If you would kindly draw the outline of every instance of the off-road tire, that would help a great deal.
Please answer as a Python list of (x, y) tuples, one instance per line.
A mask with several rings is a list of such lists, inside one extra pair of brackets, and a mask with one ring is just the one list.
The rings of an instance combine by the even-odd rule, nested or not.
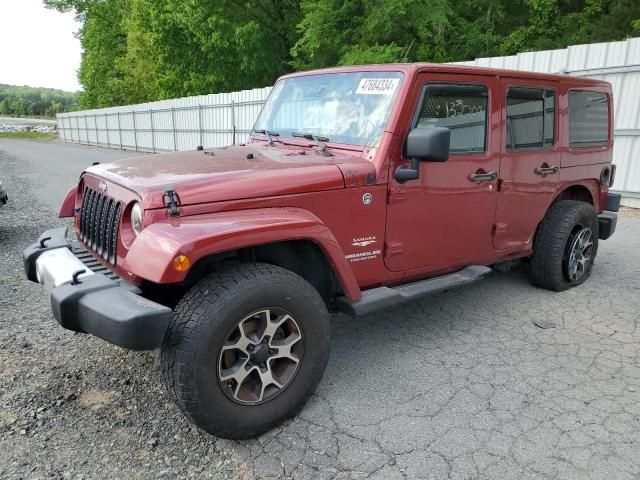
[[(317, 290), (303, 278), (288, 270), (269, 264), (254, 263), (250, 264), (233, 264), (202, 279), (181, 299), (174, 312), (161, 349), (161, 366), (165, 382), (180, 409), (195, 425), (215, 436), (234, 439), (248, 438), (258, 436), (293, 415), (304, 405), (322, 378), (328, 359), (330, 344), (330, 329), (329, 314), (325, 304)], [(258, 405), (244, 405), (233, 401), (223, 391), (218, 375), (218, 361), (221, 347), (234, 323), (255, 311), (266, 307), (283, 308), (292, 314), (303, 331), (304, 355), (293, 378), (276, 397)]]
[[(529, 274), (531, 282), (536, 286), (555, 291), (561, 291), (581, 284), (589, 277), (596, 256), (598, 244), (598, 218), (592, 205), (584, 202), (569, 200), (564, 200), (556, 203), (550, 208), (543, 220), (534, 239), (533, 255), (530, 260)], [(571, 281), (566, 272), (566, 264), (571, 243), (573, 237), (580, 228), (591, 228), (593, 237), (593, 244), (591, 257), (586, 267), (584, 275), (578, 281)]]

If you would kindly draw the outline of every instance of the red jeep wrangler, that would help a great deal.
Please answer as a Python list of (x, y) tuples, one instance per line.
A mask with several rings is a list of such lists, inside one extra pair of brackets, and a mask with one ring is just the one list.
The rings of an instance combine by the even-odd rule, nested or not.
[(409, 64), (340, 68), (289, 75), (278, 80), (258, 119), (247, 145), (140, 157), (88, 168), (63, 202), (59, 216), (74, 218), (74, 229), (49, 230), (24, 252), (26, 276), (49, 289), (54, 317), (65, 328), (94, 335), (127, 349), (161, 349), (162, 373), (180, 408), (196, 425), (215, 435), (234, 438), (255, 436), (295, 413), (312, 393), (323, 375), (329, 352), (329, 311), (360, 315), (478, 280), (497, 265), (524, 258), (534, 285), (558, 291), (583, 283), (591, 272), (599, 241), (614, 233), (620, 197), (607, 192), (613, 181), (611, 86), (606, 82), (563, 76), (430, 64)]

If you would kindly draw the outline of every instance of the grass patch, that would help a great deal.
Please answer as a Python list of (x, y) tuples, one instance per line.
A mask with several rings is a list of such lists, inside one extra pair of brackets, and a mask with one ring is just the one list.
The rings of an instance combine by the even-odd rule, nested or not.
[(11, 138), (34, 139), (55, 139), (57, 135), (53, 133), (37, 132), (29, 132), (23, 131), (25, 132), (0, 132), (0, 138)]

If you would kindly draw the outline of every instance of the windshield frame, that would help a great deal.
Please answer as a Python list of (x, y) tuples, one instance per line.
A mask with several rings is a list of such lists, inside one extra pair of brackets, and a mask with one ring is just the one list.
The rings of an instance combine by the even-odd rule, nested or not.
[[(401, 69), (386, 68), (358, 69), (350, 69), (328, 71), (320, 70), (309, 72), (292, 74), (281, 77), (274, 85), (251, 130), (252, 138), (256, 130), (266, 129), (279, 132), (276, 141), (295, 144), (299, 142), (303, 144), (315, 143), (293, 135), (296, 131), (287, 129), (280, 131), (275, 127), (263, 121), (265, 115), (274, 116), (280, 107), (283, 101), (290, 97), (282, 97), (275, 100), (273, 106), (267, 111), (274, 95), (279, 95), (279, 89), (284, 88), (285, 82), (298, 79), (311, 77), (356, 75), (362, 77), (368, 74), (378, 78), (385, 74), (391, 74), (393, 78), (398, 80), (393, 92), (391, 93), (387, 111), (384, 120), (379, 126), (379, 130), (365, 143), (345, 142), (343, 138), (333, 138), (325, 132), (320, 132), (301, 126), (297, 128), (298, 132), (312, 133), (321, 137), (326, 135), (330, 138), (325, 143), (329, 145), (339, 146), (348, 150), (363, 150), (369, 148), (376, 148), (380, 143), (384, 135), (397, 112), (399, 100), (402, 96), (407, 84), (407, 73)], [(360, 81), (365, 80), (361, 77)]]

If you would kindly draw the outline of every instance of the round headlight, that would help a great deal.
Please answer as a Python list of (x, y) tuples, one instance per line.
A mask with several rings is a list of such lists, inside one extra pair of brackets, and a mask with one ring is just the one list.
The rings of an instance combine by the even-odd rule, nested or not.
[(132, 207), (130, 219), (131, 219), (131, 225), (134, 232), (136, 236), (141, 232), (142, 228), (143, 211), (140, 204), (136, 202)]

